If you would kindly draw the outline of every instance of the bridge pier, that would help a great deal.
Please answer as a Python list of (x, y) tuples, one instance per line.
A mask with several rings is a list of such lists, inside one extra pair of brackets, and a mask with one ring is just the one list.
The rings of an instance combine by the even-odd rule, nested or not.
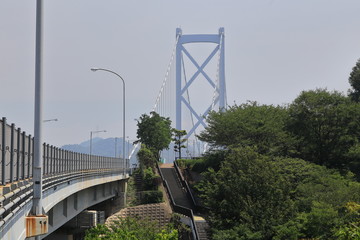
[(128, 185), (127, 180), (118, 181), (116, 182), (117, 186), (116, 185), (117, 192), (115, 196), (110, 199), (107, 200), (97, 204), (89, 208), (89, 209), (99, 211), (103, 211), (105, 212), (105, 216), (106, 218), (126, 207), (126, 199), (127, 185)]

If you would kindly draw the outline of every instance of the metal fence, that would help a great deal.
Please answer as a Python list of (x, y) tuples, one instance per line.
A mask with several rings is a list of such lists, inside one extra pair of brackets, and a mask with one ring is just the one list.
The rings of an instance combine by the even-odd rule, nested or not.
[[(14, 124), (8, 125), (5, 118), (0, 119), (0, 148), (1, 152), (0, 161), (0, 185), (5, 185), (14, 182), (27, 179), (32, 177), (32, 169), (34, 157), (34, 139), (31, 135), (27, 135), (21, 128), (16, 128)], [(43, 174), (44, 178), (58, 174), (76, 172), (90, 170), (113, 169), (124, 169), (124, 160), (118, 158), (98, 156), (74, 152), (66, 150), (44, 143), (43, 148)], [(129, 163), (125, 162), (127, 169)]]

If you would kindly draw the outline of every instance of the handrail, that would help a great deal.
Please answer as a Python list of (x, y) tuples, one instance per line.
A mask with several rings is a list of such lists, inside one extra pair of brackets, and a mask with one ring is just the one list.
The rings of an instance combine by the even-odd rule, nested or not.
[(194, 217), (193, 210), (176, 204), (172, 195), (169, 187), (167, 182), (164, 178), (161, 170), (157, 162), (157, 167), (162, 180), (164, 184), (165, 188), (170, 200), (170, 203), (174, 211), (184, 215), (190, 218), (191, 221), (193, 226), (193, 232), (195, 240), (200, 240), (197, 228), (195, 222)]
[(185, 188), (189, 195), (195, 208), (198, 209), (200, 207), (197, 203), (192, 193), (187, 181), (186, 181), (181, 172), (176, 161), (174, 161), (174, 167), (179, 176), (183, 187)]

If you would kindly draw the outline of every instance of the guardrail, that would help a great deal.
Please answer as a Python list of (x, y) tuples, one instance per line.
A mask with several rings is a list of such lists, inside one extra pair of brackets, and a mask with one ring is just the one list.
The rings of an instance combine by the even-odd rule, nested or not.
[[(27, 134), (19, 128), (15, 128), (15, 124), (8, 125), (5, 118), (0, 119), (0, 148), (1, 152), (0, 159), (0, 185), (4, 185), (15, 182), (31, 178), (33, 173), (32, 170), (34, 151), (34, 140), (32, 136)], [(48, 144), (44, 143), (43, 148), (43, 175), (45, 179), (48, 176), (66, 173), (74, 173), (79, 171), (115, 168), (119, 169), (124, 167), (124, 159), (109, 157), (98, 156), (74, 152), (58, 148)], [(125, 168), (128, 168), (128, 162), (125, 162)]]
[(176, 204), (172, 195), (169, 187), (167, 182), (164, 178), (160, 168), (158, 164), (157, 163), (157, 168), (161, 177), (162, 181), (163, 181), (166, 192), (170, 200), (170, 202), (172, 209), (176, 212), (184, 215), (190, 218), (191, 222), (191, 227), (193, 235), (194, 240), (200, 240), (197, 228), (195, 223), (194, 216), (192, 209), (187, 208)]
[[(31, 181), (33, 172), (32, 169), (34, 158), (34, 139), (31, 135), (27, 135), (13, 124), (8, 125), (5, 117), (0, 120), (0, 148), (1, 152), (0, 157), (0, 228), (25, 205), (32, 200), (33, 184)], [(78, 153), (58, 148), (48, 144), (44, 143), (43, 148), (43, 192), (53, 188), (56, 190), (57, 186), (64, 183), (71, 184), (71, 180), (84, 179), (99, 175), (104, 176), (116, 173), (131, 173), (128, 159), (124, 160), (119, 158), (107, 157)]]
[[(32, 199), (32, 195), (33, 189), (32, 187), (33, 183), (27, 180), (16, 182), (16, 186), (8, 188), (12, 191), (10, 191), (5, 194), (0, 196), (0, 228), (26, 204)], [(100, 175), (105, 176), (110, 175), (116, 173), (123, 172), (123, 169), (114, 169), (103, 169), (95, 170), (81, 171), (73, 173), (68, 173), (49, 176), (43, 179), (43, 192), (52, 189), (56, 190), (57, 186), (64, 184), (71, 184), (71, 182), (80, 179), (86, 179), (91, 177)], [(130, 169), (126, 169), (125, 173), (130, 173)]]

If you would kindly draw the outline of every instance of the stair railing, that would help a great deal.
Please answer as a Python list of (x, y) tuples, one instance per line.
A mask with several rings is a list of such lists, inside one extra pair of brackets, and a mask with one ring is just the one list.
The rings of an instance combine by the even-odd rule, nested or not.
[(161, 177), (162, 181), (163, 181), (166, 192), (170, 200), (170, 204), (174, 212), (176, 212), (184, 215), (190, 218), (191, 222), (191, 227), (193, 235), (194, 240), (200, 240), (198, 232), (198, 230), (195, 223), (194, 216), (192, 209), (187, 208), (176, 204), (170, 190), (170, 188), (166, 180), (165, 180), (161, 170), (158, 164), (157, 163), (157, 168)]

